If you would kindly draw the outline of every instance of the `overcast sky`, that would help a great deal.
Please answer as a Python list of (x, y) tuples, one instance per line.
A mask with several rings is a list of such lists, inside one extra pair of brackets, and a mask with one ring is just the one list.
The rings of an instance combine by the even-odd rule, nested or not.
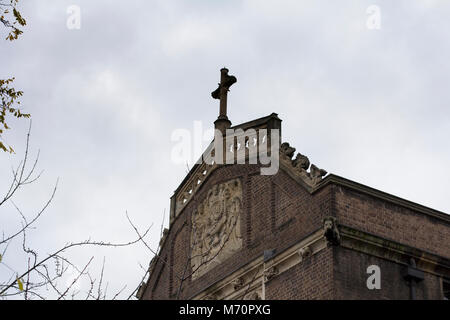
[[(89, 238), (117, 242), (129, 241), (135, 237), (125, 217), (125, 211), (142, 229), (154, 224), (148, 240), (153, 247), (157, 246), (164, 209), (168, 225), (169, 198), (186, 174), (186, 166), (171, 162), (172, 133), (179, 128), (193, 130), (194, 121), (201, 121), (205, 130), (210, 128), (218, 113), (218, 102), (209, 95), (218, 85), (220, 68), (226, 66), (238, 80), (229, 93), (228, 115), (234, 125), (276, 112), (283, 121), (283, 138), (318, 166), (330, 172), (438, 210), (449, 212), (450, 164), (450, 89), (450, 37), (450, 1), (349, 1), (189, 0), (184, 1), (22, 0), (19, 7), (28, 22), (23, 35), (15, 42), (0, 41), (0, 78), (16, 76), (15, 87), (24, 91), (22, 103), (33, 119), (31, 143), (32, 155), (41, 150), (39, 169), (45, 170), (41, 180), (21, 191), (15, 201), (29, 217), (46, 202), (58, 177), (60, 181), (54, 201), (29, 236), (30, 243), (44, 254), (68, 242)], [(75, 250), (70, 254), (78, 264), (86, 263), (94, 254), (97, 267), (106, 256), (105, 276), (112, 292), (127, 284), (129, 293), (137, 285), (143, 273), (137, 263), (147, 266), (151, 256), (141, 244), (132, 248)], [(11, 121), (11, 129), (3, 138), (17, 150), (15, 155), (0, 154), (0, 188), (4, 191), (11, 177), (9, 167), (18, 163), (23, 152), (28, 121)], [(11, 204), (1, 209), (0, 222), (2, 230), (11, 231), (21, 223)], [(77, 5), (81, 10), (81, 29), (67, 29), (67, 7)], [(377, 4), (381, 15), (381, 29), (368, 29), (366, 8)], [(9, 248), (7, 259), (19, 269), (26, 261)]]

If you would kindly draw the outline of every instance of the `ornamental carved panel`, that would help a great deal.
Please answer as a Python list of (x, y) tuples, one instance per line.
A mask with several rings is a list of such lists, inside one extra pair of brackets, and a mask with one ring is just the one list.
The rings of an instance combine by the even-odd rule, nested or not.
[(198, 206), (192, 215), (191, 246), (191, 256), (192, 278), (195, 279), (199, 277), (228, 258), (242, 247), (241, 223), (240, 219), (242, 208), (242, 186), (239, 179), (234, 179), (227, 182), (215, 185), (209, 190), (206, 197)]

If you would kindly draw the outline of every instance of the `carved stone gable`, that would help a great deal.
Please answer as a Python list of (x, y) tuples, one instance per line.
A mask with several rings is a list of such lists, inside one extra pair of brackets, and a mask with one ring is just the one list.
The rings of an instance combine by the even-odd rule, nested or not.
[(227, 182), (215, 185), (209, 190), (206, 197), (198, 206), (192, 215), (191, 246), (191, 256), (192, 278), (195, 279), (206, 273), (210, 269), (224, 261), (242, 247), (242, 237), (241, 232), (240, 219), (242, 208), (242, 186), (239, 179), (234, 179)]

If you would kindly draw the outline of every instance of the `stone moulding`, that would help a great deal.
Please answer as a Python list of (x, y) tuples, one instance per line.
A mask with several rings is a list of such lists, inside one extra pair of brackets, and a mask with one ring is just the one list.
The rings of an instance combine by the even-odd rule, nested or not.
[[(262, 255), (214, 284), (200, 293), (193, 296), (192, 299), (204, 299), (212, 294), (218, 299), (241, 299), (250, 297), (249, 293), (257, 292), (261, 299), (265, 299), (264, 284), (296, 265), (303, 262), (322, 250), (332, 245), (326, 237), (324, 232), (325, 228), (321, 228), (301, 241), (264, 262)], [(346, 248), (381, 258), (407, 267), (412, 257), (417, 263), (417, 268), (424, 272), (443, 277), (450, 278), (450, 259), (426, 252), (422, 250), (405, 245), (340, 224), (336, 224), (340, 237), (339, 247)], [(239, 287), (235, 287), (236, 281), (240, 282)], [(255, 299), (259, 296), (254, 295)], [(270, 274), (269, 278), (265, 277)]]
[(425, 272), (439, 276), (444, 275), (450, 279), (450, 258), (439, 256), (422, 250), (371, 234), (343, 225), (339, 225), (339, 230), (341, 237), (340, 246), (363, 253), (381, 258), (396, 263), (408, 266), (411, 258), (415, 259), (418, 268)]
[[(175, 205), (174, 212), (171, 212), (171, 220), (177, 216), (184, 208), (189, 202), (196, 192), (201, 186), (210, 174), (216, 169), (218, 165), (211, 160), (207, 162), (209, 163), (203, 162), (197, 166), (193, 173), (190, 177), (182, 186), (175, 195)], [(207, 150), (211, 150), (211, 146)]]
[[(252, 300), (265, 299), (264, 284), (296, 265), (303, 262), (305, 258), (300, 255), (300, 251), (307, 249), (310, 253), (309, 257), (319, 252), (327, 247), (327, 242), (323, 234), (323, 229), (320, 229), (309, 236), (287, 249), (277, 254), (265, 262), (262, 255), (214, 284), (200, 293), (193, 296), (192, 299), (199, 300), (203, 300), (212, 295), (218, 299), (232, 300), (241, 299), (250, 299)], [(240, 285), (236, 286), (237, 282)]]

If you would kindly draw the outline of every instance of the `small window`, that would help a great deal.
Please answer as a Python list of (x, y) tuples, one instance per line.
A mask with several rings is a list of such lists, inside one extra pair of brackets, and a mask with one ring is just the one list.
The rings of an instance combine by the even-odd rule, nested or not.
[(450, 280), (446, 279), (443, 279), (443, 299), (446, 300), (450, 300)]

